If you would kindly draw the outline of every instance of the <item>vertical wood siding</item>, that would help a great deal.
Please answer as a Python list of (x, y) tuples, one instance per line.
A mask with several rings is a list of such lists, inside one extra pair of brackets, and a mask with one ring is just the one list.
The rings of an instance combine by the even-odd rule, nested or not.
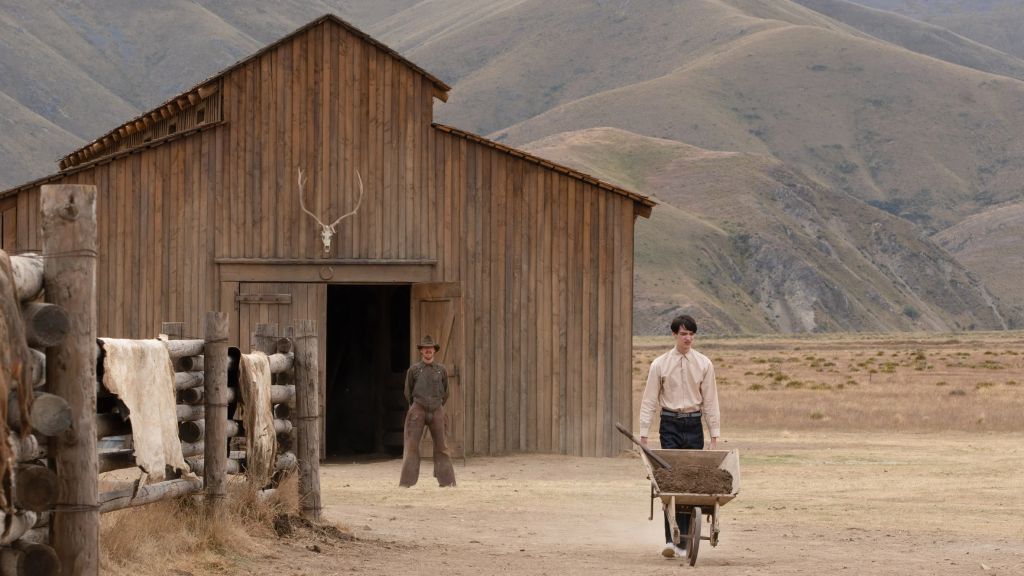
[(466, 448), (469, 453), (538, 451), (590, 456), (612, 456), (627, 447), (623, 437), (612, 430), (615, 421), (632, 421), (631, 375), (633, 200), (454, 134), (433, 130), (434, 180), (438, 193), (435, 281), (463, 281), (466, 288)]
[[(221, 299), (214, 258), (427, 258), (432, 251), (429, 223), (423, 224), (428, 186), (433, 83), (399, 60), (327, 20), (230, 72), (221, 81), (224, 124), (71, 174), (60, 183), (98, 185), (100, 237), (99, 333), (113, 337), (142, 338), (155, 336), (162, 321), (182, 321), (193, 336), (201, 329), (204, 311), (219, 307)], [(18, 193), (17, 208), (1, 213), (0, 241), (26, 249), (39, 249), (38, 222), (39, 186)], [(365, 186), (360, 212), (339, 225), (329, 254), (324, 252), (314, 221), (299, 210), (297, 169), (306, 172), (305, 206), (327, 224), (354, 209), (359, 198), (357, 169)]]
[[(432, 128), (433, 83), (400, 60), (328, 20), (293, 37), (221, 77), (222, 124), (67, 175), (60, 183), (97, 185), (99, 206), (99, 333), (109, 337), (153, 338), (164, 321), (184, 321), (186, 335), (199, 337), (206, 309), (233, 310), (235, 283), (219, 282), (215, 258), (354, 259), (435, 259), (432, 281), (464, 283), (466, 366), (466, 449), (470, 454), (534, 451), (593, 456), (613, 456), (627, 446), (611, 425), (632, 420), (630, 383), (633, 229), (633, 200), (455, 134)], [(4, 248), (39, 249), (39, 186), (20, 192), (0, 213), (0, 238)], [(354, 209), (359, 198), (357, 170), (366, 193), (358, 214), (339, 225), (330, 253), (324, 253), (314, 221), (298, 209), (298, 168), (306, 171), (305, 205), (327, 223)], [(307, 298), (327, 298), (322, 285)]]

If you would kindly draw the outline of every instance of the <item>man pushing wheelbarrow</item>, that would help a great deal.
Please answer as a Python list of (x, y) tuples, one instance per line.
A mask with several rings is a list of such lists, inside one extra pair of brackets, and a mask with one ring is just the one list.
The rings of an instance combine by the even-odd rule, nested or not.
[[(702, 450), (705, 445), (701, 417), (706, 420), (711, 438), (709, 448), (715, 451), (720, 431), (718, 397), (713, 363), (705, 356), (691, 348), (697, 329), (696, 321), (690, 315), (681, 315), (672, 320), (670, 327), (676, 346), (652, 362), (640, 409), (640, 442), (646, 449), (650, 430), (656, 409), (661, 411), (661, 420), (659, 429), (661, 449), (666, 450)], [(666, 506), (664, 557), (671, 558), (677, 556), (688, 557), (686, 544), (691, 522), (690, 513), (676, 511), (675, 518), (670, 518)], [(673, 525), (677, 525), (681, 537), (673, 538)], [(683, 542), (683, 548), (676, 543)]]

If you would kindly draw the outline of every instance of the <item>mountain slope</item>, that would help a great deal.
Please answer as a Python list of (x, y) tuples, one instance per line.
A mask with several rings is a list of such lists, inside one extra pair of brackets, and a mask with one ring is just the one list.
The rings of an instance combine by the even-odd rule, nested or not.
[(1024, 0), (850, 0), (862, 5), (895, 12), (916, 19), (946, 28), (960, 35), (1018, 58), (1024, 59), (1024, 11)]
[(599, 126), (612, 126), (643, 135), (667, 138), (709, 149), (769, 154), (825, 183), (902, 216), (930, 230), (940, 230), (985, 207), (1021, 197), (1020, 181), (1024, 175), (1024, 145), (1017, 133), (1024, 121), (1024, 83), (945, 63), (879, 41), (856, 38), (830, 30), (803, 26), (765, 30), (734, 41), (727, 49), (699, 59), (663, 77), (573, 101), (492, 135), (515, 146), (553, 134)]
[(1018, 314), (1024, 310), (1024, 221), (1024, 204), (1011, 204), (994, 208), (966, 219), (958, 224), (937, 234), (934, 238), (940, 245), (954, 255), (959, 262), (969, 268), (984, 280), (989, 290), (1005, 308), (1013, 309)]
[[(702, 57), (712, 55), (755, 33), (793, 26), (811, 26), (864, 36), (858, 31), (791, 2), (734, 2), (738, 5), (753, 4), (759, 12), (769, 12), (784, 19), (770, 19), (745, 13), (742, 9), (720, 0), (694, 0), (684, 3), (668, 0), (654, 0), (638, 5), (627, 2), (596, 3), (580, 0), (557, 2), (529, 0), (423, 42), (406, 54), (454, 86), (449, 103), (436, 111), (437, 119), (479, 133), (490, 133), (525, 120), (550, 109), (590, 95), (662, 77)], [(461, 6), (454, 0), (441, 0), (430, 4), (443, 13), (445, 6)], [(392, 32), (382, 26), (378, 29), (384, 41), (393, 43)], [(776, 3), (790, 10), (769, 10)]]
[[(82, 62), (90, 59), (98, 48), (68, 29), (55, 11), (41, 9), (33, 4), (14, 4), (5, 6), (0, 24), (0, 35), (4, 48), (0, 64), (0, 90), (46, 120), (83, 139), (89, 134), (98, 135), (102, 129), (129, 118), (136, 113), (135, 107), (108, 87), (108, 82), (97, 81), (90, 71), (82, 67)], [(49, 160), (73, 149), (70, 145), (46, 154)], [(64, 38), (70, 46), (66, 53), (59, 44), (52, 41), (56, 38)]]
[(1024, 80), (1024, 61), (990, 47), (968, 39), (941, 27), (887, 11), (865, 7), (847, 0), (793, 0), (802, 5), (878, 38), (913, 51), (955, 64), (990, 73)]
[(649, 138), (610, 128), (559, 134), (525, 146), (530, 151), (654, 196), (661, 202), (649, 221), (636, 224), (635, 333), (660, 334), (672, 316), (684, 311), (694, 314), (712, 333), (843, 331), (948, 330), (971, 326), (997, 328), (1004, 325), (981, 284), (969, 278), (969, 272), (906, 222), (840, 192), (827, 190), (775, 160), (761, 155), (709, 151), (672, 141)]
[(17, 134), (12, 138), (0, 138), (0, 158), (4, 159), (0, 174), (0, 181), (17, 182), (27, 181), (37, 175), (52, 172), (55, 165), (53, 150), (69, 150), (85, 144), (85, 141), (53, 124), (4, 93), (0, 91), (0, 134)]
[[(33, 158), (4, 159), (7, 164), (21, 167), (0, 172), (0, 190), (57, 171), (52, 159), (60, 156), (215, 73), (326, 12), (339, 12), (364, 26), (417, 3), (413, 0), (381, 0), (373, 3), (339, 0), (294, 0), (260, 3), (225, 0), (176, 0), (132, 2), (121, 0), (96, 0), (88, 3), (10, 2), (0, 5), (0, 91), (39, 116), (41, 121), (54, 124), (74, 137), (63, 140), (54, 137), (37, 143), (42, 151)], [(14, 126), (0, 132), (0, 147), (13, 152), (24, 147), (12, 141), (30, 138), (30, 132)]]

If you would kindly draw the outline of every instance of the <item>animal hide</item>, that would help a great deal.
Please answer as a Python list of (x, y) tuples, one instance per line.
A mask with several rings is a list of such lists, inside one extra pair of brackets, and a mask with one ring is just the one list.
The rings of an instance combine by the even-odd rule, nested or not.
[(198, 480), (184, 460), (179, 440), (173, 366), (165, 344), (158, 340), (133, 340), (100, 338), (105, 354), (103, 361), (103, 385), (120, 399), (129, 410), (136, 463), (145, 472), (139, 485), (163, 480), (167, 464), (188, 479)]
[[(22, 376), (28, 356), (28, 350), (25, 338), (9, 257), (4, 251), (0, 250), (0, 397), (0, 414), (5, 415), (0, 424), (0, 509), (9, 514), (14, 512), (12, 487), (14, 480), (13, 476), (16, 465), (14, 458), (14, 449), (9, 440), (9, 429), (6, 416), (9, 390), (15, 388), (14, 380), (18, 381), (18, 394), (21, 404), (22, 438), (26, 437), (31, 431), (31, 423), (28, 417), (28, 409), (33, 397), (31, 387)], [(9, 527), (4, 527), (5, 534)]]
[(243, 424), (246, 436), (246, 473), (249, 480), (261, 487), (269, 481), (274, 471), (277, 443), (271, 401), (271, 376), (269, 360), (265, 353), (257, 351), (251, 354), (242, 354), (240, 360), (239, 383), (244, 404), (243, 417)]

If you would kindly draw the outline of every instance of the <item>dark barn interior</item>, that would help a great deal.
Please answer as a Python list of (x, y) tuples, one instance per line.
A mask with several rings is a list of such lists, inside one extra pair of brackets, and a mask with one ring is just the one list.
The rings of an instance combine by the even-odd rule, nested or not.
[(327, 456), (381, 453), (397, 456), (402, 454), (402, 433), (406, 406), (403, 391), (405, 373), (410, 363), (410, 287), (406, 285), (330, 285), (327, 294), (326, 359), (326, 429), (325, 444)]

